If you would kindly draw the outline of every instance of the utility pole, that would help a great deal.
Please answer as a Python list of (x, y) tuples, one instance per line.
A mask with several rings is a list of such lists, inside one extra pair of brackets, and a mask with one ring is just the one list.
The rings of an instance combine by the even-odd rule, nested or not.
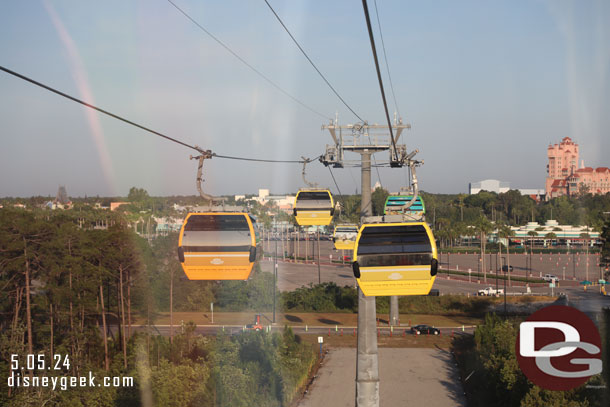
[(399, 317), (399, 311), (398, 296), (390, 296), (390, 314), (389, 318), (390, 322), (390, 325), (394, 326), (398, 326), (400, 324)]
[[(276, 290), (277, 279), (278, 261), (277, 247), (278, 248), (277, 242), (277, 238), (276, 236), (275, 242), (275, 246), (274, 267), (274, 272), (273, 293), (273, 323), (276, 323)], [(274, 219), (274, 229), (277, 234), (277, 230), (275, 218)]]
[(508, 267), (507, 265), (505, 270), (506, 259), (503, 255), (501, 258), (501, 267), (504, 272), (504, 293), (503, 291), (504, 297), (504, 315), (506, 319), (507, 314), (506, 289), (506, 274), (508, 271)]
[(318, 257), (317, 261), (318, 265), (318, 284), (321, 284), (321, 275), (320, 256), (320, 233), (318, 228), (317, 233), (317, 241)]

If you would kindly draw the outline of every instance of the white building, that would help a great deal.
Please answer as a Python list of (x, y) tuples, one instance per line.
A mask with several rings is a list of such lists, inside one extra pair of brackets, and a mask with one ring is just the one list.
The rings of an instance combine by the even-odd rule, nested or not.
[(545, 190), (543, 189), (518, 189), (519, 192), (524, 196), (528, 196), (535, 200), (539, 202), (540, 201), (544, 200), (545, 196)]
[[(294, 204), (295, 199), (295, 195), (270, 195), (268, 189), (259, 189), (258, 195), (250, 199), (264, 205), (269, 202), (273, 202), (279, 209), (288, 213), (292, 213), (292, 209)], [(239, 196), (245, 198), (245, 196), (241, 195), (236, 195), (235, 198), (237, 201)]]
[(510, 191), (510, 182), (506, 182), (492, 179), (489, 179), (478, 182), (469, 183), (469, 194), (476, 194), (483, 190), (490, 192), (500, 193), (504, 193)]

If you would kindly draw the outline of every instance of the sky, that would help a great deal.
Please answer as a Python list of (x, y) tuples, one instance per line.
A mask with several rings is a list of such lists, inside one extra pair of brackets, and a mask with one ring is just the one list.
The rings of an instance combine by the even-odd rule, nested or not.
[[(325, 117), (313, 113), (274, 88), (225, 50), (165, 0), (123, 1), (30, 0), (0, 2), (0, 65), (169, 136), (222, 155), (281, 160), (320, 156), (332, 137), (320, 127), (337, 115), (340, 126), (359, 121), (325, 84), (280, 25), (263, 0), (173, 0), (178, 6), (255, 68), (294, 97)], [(368, 0), (389, 107), (413, 127), (400, 139), (425, 162), (418, 172), (420, 188), (430, 193), (467, 193), (469, 183), (491, 178), (510, 182), (512, 188), (544, 188), (547, 146), (568, 136), (580, 145), (580, 157), (588, 167), (610, 166), (610, 2), (601, 0), (413, 1), (376, 0), (396, 101), (394, 105), (382, 51), (374, 0)], [(70, 196), (125, 196), (133, 185), (157, 196), (196, 194), (196, 162), (188, 158), (194, 151), (98, 113), (0, 71), (0, 196), (55, 195), (59, 185), (65, 185)], [(369, 123), (384, 123), (385, 117), (361, 1), (268, 0), (325, 77), (354, 111)], [(265, 187), (278, 194), (293, 193), (304, 186), (299, 164), (266, 164), (215, 158), (204, 163), (204, 191), (212, 195), (254, 193)], [(342, 194), (354, 193), (360, 187), (359, 168), (332, 170)], [(383, 186), (393, 192), (405, 185), (405, 169), (381, 168), (379, 174)], [(308, 165), (308, 178), (338, 193), (327, 168), (316, 162)], [(388, 153), (377, 153), (376, 160), (387, 161)], [(379, 178), (373, 170), (373, 184)]]

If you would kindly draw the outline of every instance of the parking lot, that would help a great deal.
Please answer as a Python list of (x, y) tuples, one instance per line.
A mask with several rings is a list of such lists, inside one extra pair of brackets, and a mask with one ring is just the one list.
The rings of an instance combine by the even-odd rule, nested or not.
[[(587, 254), (582, 250), (569, 253), (553, 254), (544, 254), (534, 248), (533, 255), (519, 253), (486, 254), (484, 261), (480, 260), (480, 256), (478, 247), (474, 247), (466, 253), (450, 253), (439, 251), (439, 261), (441, 268), (460, 271), (482, 272), (484, 266), (488, 273), (495, 274), (502, 264), (509, 264), (512, 268), (511, 275), (522, 277), (529, 276), (536, 278), (541, 278), (546, 274), (556, 275), (560, 281), (579, 281), (588, 280), (594, 282), (603, 277), (603, 269), (598, 265), (599, 259), (599, 254)], [(266, 255), (273, 255), (277, 244), (278, 257), (285, 259), (298, 258), (300, 262), (317, 263), (318, 259), (318, 240), (279, 240), (275, 241), (264, 242), (264, 248)], [(333, 262), (342, 261), (348, 265), (352, 255), (350, 250), (335, 250), (332, 241), (322, 240), (319, 243), (319, 256), (321, 264), (329, 264)]]

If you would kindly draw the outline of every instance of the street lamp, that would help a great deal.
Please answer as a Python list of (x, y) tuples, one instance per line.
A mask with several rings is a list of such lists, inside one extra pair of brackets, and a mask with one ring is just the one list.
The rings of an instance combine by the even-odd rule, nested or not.
[(496, 252), (496, 259), (495, 263), (496, 275), (496, 292), (497, 294), (498, 286), (498, 271), (499, 273), (498, 264), (498, 252)]
[[(275, 240), (275, 248), (274, 265), (274, 269), (273, 292), (273, 323), (276, 323), (276, 294), (277, 274), (278, 268), (277, 241), (277, 237)], [(276, 217), (274, 217), (274, 231), (277, 232)]]
[(506, 262), (506, 257), (502, 256), (501, 259), (501, 266), (504, 273), (504, 314), (506, 318), (507, 313), (506, 290), (506, 273), (508, 269), (509, 268), (505, 266)]

